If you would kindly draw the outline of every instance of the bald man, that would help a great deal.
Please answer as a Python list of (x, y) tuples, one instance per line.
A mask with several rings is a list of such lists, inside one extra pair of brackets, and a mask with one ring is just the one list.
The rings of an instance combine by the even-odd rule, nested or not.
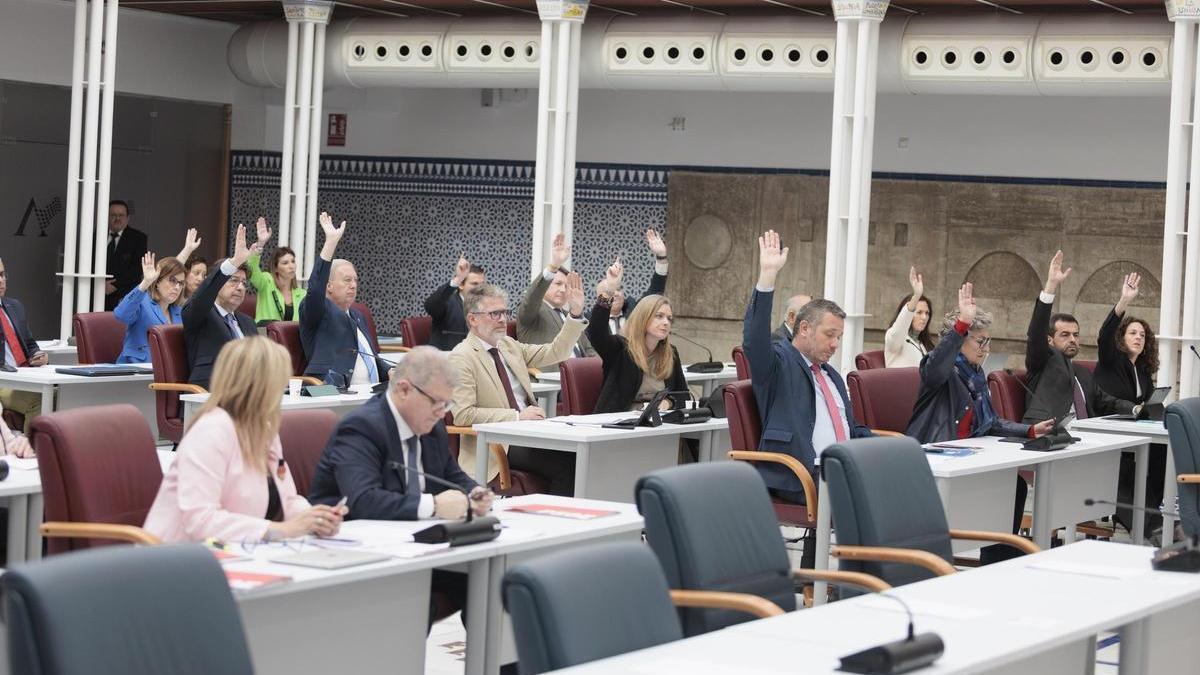
[(790, 297), (786, 304), (785, 317), (782, 323), (772, 334), (772, 340), (777, 341), (781, 340), (790, 343), (793, 338), (793, 331), (796, 319), (799, 314), (802, 307), (812, 301), (812, 297), (805, 294), (798, 294)]

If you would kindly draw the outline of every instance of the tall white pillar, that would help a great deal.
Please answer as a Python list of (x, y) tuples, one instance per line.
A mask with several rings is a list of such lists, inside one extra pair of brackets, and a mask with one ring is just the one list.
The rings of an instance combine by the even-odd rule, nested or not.
[(333, 2), (329, 0), (283, 0), (284, 12), (289, 25), (284, 119), (283, 162), (281, 169), (280, 221), (278, 227), (278, 245), (291, 247), (295, 252), (299, 277), (306, 280), (312, 268), (316, 225), (317, 197), (322, 121), (322, 108), (326, 27), (332, 15)]
[(573, 230), (576, 130), (581, 31), (588, 5), (587, 1), (563, 0), (539, 0), (538, 9), (542, 24), (540, 50), (537, 139), (535, 165), (534, 205), (531, 254), (531, 275), (543, 268), (549, 258), (553, 238), (561, 232), (571, 236)]
[(835, 365), (842, 373), (852, 370), (854, 356), (862, 351), (866, 312), (865, 301), (873, 142), (879, 25), (888, 10), (889, 0), (833, 0), (832, 5), (837, 24), (835, 55), (835, 79), (832, 130), (824, 297), (838, 303), (847, 314), (842, 342), (835, 358)]

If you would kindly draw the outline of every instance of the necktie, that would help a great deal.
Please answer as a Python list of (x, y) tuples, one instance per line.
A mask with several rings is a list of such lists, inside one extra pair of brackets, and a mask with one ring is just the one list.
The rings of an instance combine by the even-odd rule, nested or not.
[(27, 360), (25, 352), (17, 336), (8, 316), (6, 311), (0, 308), (0, 322), (2, 326), (4, 334), (4, 338), (16, 361), (16, 366), (23, 367), (27, 365)]
[(109, 235), (110, 237), (108, 245), (109, 249), (109, 255), (115, 255), (117, 245), (119, 238), (119, 233), (114, 232), (110, 232)]
[(418, 437), (414, 435), (408, 438), (405, 442), (407, 451), (406, 454), (406, 464), (411, 470), (407, 472), (407, 483), (406, 492), (409, 494), (421, 494), (420, 476), (417, 472), (418, 468), (417, 454), (418, 450)]
[(350, 319), (351, 327), (355, 334), (358, 346), (357, 350), (367, 372), (369, 380), (373, 385), (379, 382), (378, 370), (373, 357), (373, 349), (365, 337), (365, 333), (360, 329), (353, 317), (347, 314)]
[(230, 334), (233, 339), (244, 337), (241, 332), (233, 313), (225, 314), (225, 321), (228, 327)]
[(1089, 416), (1087, 410), (1085, 397), (1080, 383), (1078, 379), (1073, 377), (1073, 400), (1075, 411), (1076, 419), (1084, 419)]
[(497, 348), (494, 347), (488, 350), (492, 357), (496, 367), (499, 378), (503, 386), (508, 402), (509, 407), (515, 410), (519, 410), (518, 404), (508, 376), (507, 370), (504, 365)]
[(842, 417), (836, 404), (833, 397), (834, 395), (822, 373), (819, 365), (814, 363), (811, 367), (816, 382), (819, 383), (824, 400), (831, 420), (834, 428), (836, 440), (840, 442), (847, 440), (847, 436), (844, 426)]

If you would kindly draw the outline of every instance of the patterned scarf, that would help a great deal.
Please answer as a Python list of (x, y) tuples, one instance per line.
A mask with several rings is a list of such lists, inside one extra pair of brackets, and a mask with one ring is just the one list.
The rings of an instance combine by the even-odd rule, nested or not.
[(986, 375), (981, 368), (968, 362), (960, 352), (956, 357), (955, 364), (957, 375), (967, 388), (970, 393), (973, 403), (973, 415), (971, 427), (971, 437), (978, 436), (990, 430), (998, 416), (991, 404)]

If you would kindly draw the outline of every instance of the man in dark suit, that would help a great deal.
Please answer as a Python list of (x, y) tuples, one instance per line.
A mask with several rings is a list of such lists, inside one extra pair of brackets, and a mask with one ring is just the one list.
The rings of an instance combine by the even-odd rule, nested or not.
[[(491, 509), (493, 494), (466, 475), (450, 454), (443, 416), (450, 406), (456, 376), (446, 354), (426, 345), (411, 350), (397, 365), (387, 392), (377, 395), (340, 421), (316, 468), (309, 497), (311, 503), (334, 505), (345, 496), (350, 519), (411, 520), (432, 518), (461, 519), (470, 507), (476, 515), (484, 515)], [(466, 600), (465, 575), (435, 570), (433, 574), (429, 624), (462, 608)], [(442, 485), (403, 467), (426, 473), (461, 487), (462, 491)]]
[(325, 234), (325, 242), (313, 267), (306, 295), (299, 308), (300, 337), (308, 363), (305, 374), (324, 379), (327, 383), (342, 386), (379, 383), (387, 380), (390, 363), (378, 357), (365, 318), (353, 306), (356, 299), (358, 278), (354, 266), (347, 260), (334, 260), (333, 256), (346, 228), (345, 220), (335, 229), (331, 216), (323, 212), (318, 219)]
[(463, 309), (465, 295), (487, 283), (483, 267), (472, 264), (464, 257), (460, 255), (454, 274), (451, 280), (434, 291), (426, 300), (424, 304), (425, 311), (432, 318), (431, 345), (445, 352), (451, 350), (466, 337), (468, 330), (466, 319)]
[(772, 339), (790, 343), (793, 337), (793, 332), (795, 321), (800, 309), (812, 300), (811, 296), (804, 294), (799, 294), (791, 296), (788, 301), (786, 306), (784, 319), (772, 334)]
[(234, 254), (216, 265), (182, 309), (182, 322), (190, 369), (189, 383), (208, 388), (214, 360), (226, 342), (257, 334), (253, 318), (237, 311), (245, 297), (248, 271), (245, 264), (249, 256), (258, 250), (257, 243), (247, 248), (244, 225), (239, 224), (236, 232)]
[(134, 287), (138, 285), (142, 279), (141, 260), (147, 251), (147, 236), (142, 232), (129, 226), (129, 208), (126, 202), (119, 200), (112, 200), (109, 206), (108, 228), (109, 232), (106, 273), (114, 278), (106, 281), (105, 311), (113, 311), (122, 298)]
[[(4, 348), (4, 365), (15, 367), (36, 367), (48, 364), (48, 355), (41, 350), (29, 329), (23, 305), (18, 299), (6, 297), (7, 285), (6, 268), (0, 259), (0, 328), (3, 332)], [(41, 395), (35, 392), (22, 391), (5, 388), (0, 388), (0, 401), (4, 408), (22, 414), (25, 419), (25, 430), (27, 431), (33, 417), (41, 413)]]
[(1059, 285), (1069, 274), (1072, 268), (1062, 269), (1063, 255), (1061, 249), (1053, 257), (1044, 289), (1036, 301), (1027, 334), (1026, 366), (1028, 373), (1028, 386), (1032, 393), (1028, 395), (1023, 423), (1035, 423), (1049, 418), (1061, 422), (1072, 414), (1076, 419), (1117, 413), (1136, 414), (1141, 408), (1131, 402), (1113, 397), (1096, 386), (1091, 370), (1072, 362), (1079, 351), (1079, 323), (1075, 317), (1066, 313), (1050, 314)]

